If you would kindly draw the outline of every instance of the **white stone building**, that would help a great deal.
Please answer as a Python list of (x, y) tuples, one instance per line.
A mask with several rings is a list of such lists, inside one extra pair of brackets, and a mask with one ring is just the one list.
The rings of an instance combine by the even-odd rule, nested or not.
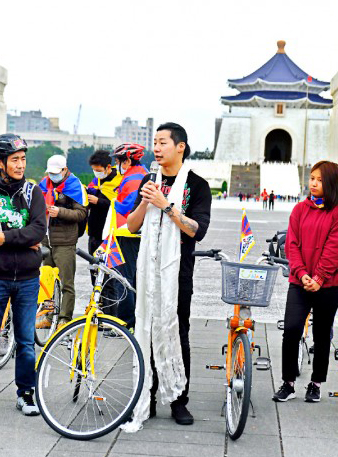
[(215, 160), (229, 161), (236, 164), (242, 163), (285, 162), (301, 165), (306, 162), (312, 164), (329, 156), (329, 110), (332, 106), (332, 100), (318, 95), (322, 92), (329, 89), (330, 83), (317, 80), (299, 68), (286, 54), (284, 49), (285, 41), (278, 41), (278, 52), (266, 63), (253, 73), (243, 78), (234, 80), (228, 80), (229, 86), (239, 91), (238, 95), (221, 97), (221, 103), (229, 107), (229, 112), (223, 114), (215, 151)]
[(4, 90), (8, 80), (7, 71), (5, 68), (0, 66), (0, 134), (6, 133), (6, 106), (4, 100)]

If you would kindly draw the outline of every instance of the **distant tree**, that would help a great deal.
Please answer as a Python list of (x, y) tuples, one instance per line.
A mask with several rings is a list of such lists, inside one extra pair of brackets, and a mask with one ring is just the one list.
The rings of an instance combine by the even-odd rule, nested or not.
[(142, 159), (141, 158), (141, 162), (149, 171), (150, 169), (151, 162), (155, 160), (153, 151), (144, 150), (144, 155)]
[(213, 151), (209, 151), (209, 150), (207, 147), (205, 151), (195, 151), (195, 153), (189, 157), (189, 159), (194, 160), (209, 160), (213, 159)]
[(29, 147), (27, 153), (27, 164), (25, 174), (26, 178), (34, 179), (35, 181), (39, 182), (43, 177), (46, 173), (45, 172), (47, 164), (47, 160), (53, 155), (57, 154), (64, 155), (63, 150), (49, 142), (46, 142), (38, 146)]
[(78, 176), (84, 173), (91, 173), (92, 175), (92, 170), (88, 162), (89, 158), (94, 152), (94, 146), (82, 146), (84, 147), (77, 148), (73, 147), (68, 150), (67, 165), (71, 172)]
[(221, 188), (222, 192), (227, 191), (227, 181), (223, 181), (222, 186)]

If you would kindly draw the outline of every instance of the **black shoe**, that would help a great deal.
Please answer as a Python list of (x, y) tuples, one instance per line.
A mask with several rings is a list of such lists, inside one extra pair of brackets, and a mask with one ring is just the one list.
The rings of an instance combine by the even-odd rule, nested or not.
[(193, 416), (190, 413), (187, 409), (185, 405), (179, 404), (175, 404), (175, 403), (171, 405), (172, 412), (172, 416), (175, 420), (177, 424), (184, 425), (189, 425), (193, 424), (194, 420)]
[(314, 354), (314, 345), (313, 345), (309, 348), (309, 352), (310, 354)]
[(308, 385), (304, 401), (307, 402), (319, 402), (321, 398), (320, 389), (321, 388), (317, 386), (312, 382), (311, 381)]
[(156, 416), (156, 403), (157, 403), (155, 398), (152, 397), (150, 401), (150, 413), (149, 418), (152, 418)]
[(288, 382), (284, 382), (282, 386), (279, 388), (278, 392), (275, 393), (272, 398), (275, 402), (285, 402), (291, 399), (297, 398), (296, 397), (295, 390), (293, 386), (291, 386)]

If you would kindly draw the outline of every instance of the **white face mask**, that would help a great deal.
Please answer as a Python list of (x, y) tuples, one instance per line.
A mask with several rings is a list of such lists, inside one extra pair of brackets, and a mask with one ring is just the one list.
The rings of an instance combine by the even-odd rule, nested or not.
[(100, 172), (93, 170), (93, 172), (96, 178), (101, 179), (103, 179), (107, 177), (108, 176), (106, 172)]
[(122, 175), (124, 175), (127, 170), (125, 170), (123, 169), (121, 164), (119, 164), (119, 173)]
[(53, 173), (49, 173), (49, 177), (54, 183), (58, 183), (58, 182), (62, 181), (63, 177), (62, 173), (55, 174)]

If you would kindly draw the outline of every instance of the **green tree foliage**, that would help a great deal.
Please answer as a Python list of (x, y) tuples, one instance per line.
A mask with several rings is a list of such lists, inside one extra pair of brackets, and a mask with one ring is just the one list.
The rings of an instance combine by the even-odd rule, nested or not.
[(27, 155), (27, 164), (25, 174), (26, 178), (33, 179), (38, 182), (42, 179), (45, 174), (46, 167), (48, 159), (53, 155), (57, 154), (64, 155), (63, 151), (58, 147), (49, 142), (47, 142), (37, 146), (28, 148)]
[(86, 173), (86, 174), (90, 173), (92, 176), (92, 169), (88, 162), (90, 157), (94, 152), (94, 146), (85, 146), (78, 148), (73, 147), (68, 150), (67, 165), (71, 172), (78, 176)]
[(223, 191), (221, 192), (227, 191), (227, 181), (223, 181), (221, 190)]

